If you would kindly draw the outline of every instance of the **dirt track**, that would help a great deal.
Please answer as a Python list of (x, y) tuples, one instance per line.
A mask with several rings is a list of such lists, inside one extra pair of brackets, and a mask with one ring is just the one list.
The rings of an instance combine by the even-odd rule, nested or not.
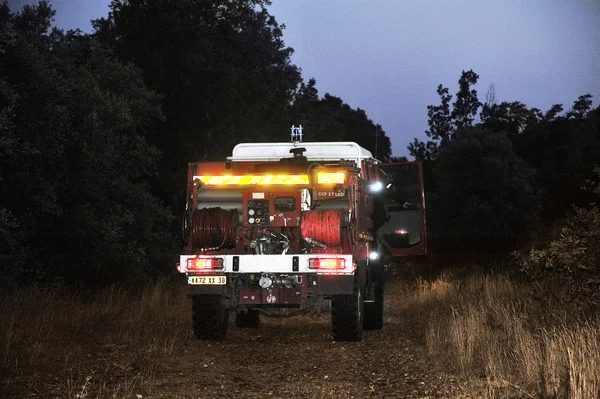
[(465, 392), (476, 392), (473, 386), (466, 385), (461, 379), (446, 373), (439, 361), (427, 357), (424, 345), (428, 310), (440, 305), (428, 303), (414, 294), (414, 284), (406, 284), (397, 279), (389, 282), (386, 288), (385, 323), (383, 330), (365, 332), (362, 342), (334, 342), (330, 336), (330, 313), (299, 315), (287, 318), (262, 316), (259, 329), (236, 329), (232, 321), (226, 340), (217, 342), (199, 341), (193, 337), (191, 325), (191, 303), (183, 294), (182, 287), (161, 284), (134, 295), (126, 288), (104, 291), (94, 299), (46, 294), (45, 301), (39, 302), (33, 294), (23, 294), (21, 302), (6, 302), (3, 306), (9, 317), (13, 311), (8, 337), (0, 351), (6, 349), (0, 369), (0, 398), (55, 398), (84, 399), (107, 398), (320, 398), (466, 398)]
[(239, 398), (288, 397), (321, 398), (337, 397), (352, 398), (374, 397), (397, 398), (416, 398), (463, 397), (464, 388), (457, 379), (439, 371), (439, 367), (427, 360), (422, 342), (422, 326), (406, 324), (404, 315), (412, 310), (403, 305), (399, 284), (393, 282), (387, 286), (385, 325), (383, 330), (366, 332), (361, 343), (333, 342), (330, 335), (330, 318), (326, 311), (321, 315), (302, 315), (283, 319), (262, 317), (260, 328), (253, 330), (230, 327), (226, 341), (209, 343), (190, 339), (189, 344), (176, 363), (156, 372), (151, 397), (176, 398), (203, 398), (216, 397)]

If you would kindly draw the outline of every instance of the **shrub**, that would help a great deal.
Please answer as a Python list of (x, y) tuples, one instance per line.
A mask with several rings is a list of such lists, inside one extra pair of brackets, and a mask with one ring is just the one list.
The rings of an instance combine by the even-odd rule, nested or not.
[[(514, 254), (521, 269), (533, 282), (532, 286), (536, 294), (549, 296), (562, 302), (572, 303), (581, 309), (594, 310), (600, 308), (600, 210), (596, 204), (592, 203), (587, 208), (573, 207), (569, 214), (550, 228), (537, 243)], [(600, 196), (600, 182), (587, 182), (585, 190)], [(600, 178), (600, 168), (596, 168), (595, 171)]]

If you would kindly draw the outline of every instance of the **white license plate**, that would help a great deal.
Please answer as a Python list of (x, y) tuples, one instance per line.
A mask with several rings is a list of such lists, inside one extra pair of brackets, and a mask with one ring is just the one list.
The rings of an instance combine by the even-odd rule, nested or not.
[(226, 276), (188, 276), (188, 284), (193, 285), (226, 285)]

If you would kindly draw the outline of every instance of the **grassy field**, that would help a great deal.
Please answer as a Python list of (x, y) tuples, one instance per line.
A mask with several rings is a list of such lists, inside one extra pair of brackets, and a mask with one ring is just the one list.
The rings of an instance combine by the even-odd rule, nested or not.
[(94, 291), (82, 290), (73, 291), (58, 287), (33, 288), (23, 291), (4, 293), (0, 299), (0, 325), (5, 326), (2, 333), (0, 354), (2, 382), (0, 388), (7, 396), (18, 395), (23, 392), (40, 397), (80, 398), (95, 397), (135, 397), (141, 386), (152, 381), (155, 366), (165, 358), (171, 358), (178, 349), (180, 339), (189, 334), (189, 303), (185, 297), (181, 286), (163, 280), (143, 288), (116, 286)]
[[(393, 340), (411, 341), (423, 347), (424, 369), (430, 368), (473, 382), (473, 387), (483, 387), (488, 398), (565, 398), (584, 399), (600, 397), (600, 322), (579, 317), (542, 299), (531, 300), (526, 284), (511, 279), (504, 274), (474, 273), (467, 267), (425, 278), (414, 273), (393, 277), (386, 294), (388, 321), (382, 333), (370, 333), (356, 349), (356, 356), (377, 358), (377, 345), (385, 355), (394, 351)], [(190, 326), (190, 302), (185, 298), (183, 285), (167, 281), (160, 281), (143, 287), (113, 286), (97, 290), (70, 290), (56, 286), (1, 292), (0, 302), (0, 396), (8, 398), (32, 397), (65, 398), (121, 398), (162, 397), (161, 385), (183, 374), (180, 365), (184, 354), (195, 345)], [(278, 321), (272, 321), (263, 330), (234, 333), (229, 344), (222, 346), (203, 344), (190, 358), (190, 364), (206, 369), (223, 357), (229, 362), (215, 378), (224, 378), (248, 345), (258, 345), (256, 357), (276, 346), (285, 352), (287, 346)], [(345, 347), (334, 348), (329, 337), (327, 315), (320, 315), (313, 320), (285, 321), (286, 326), (302, 324), (290, 333), (307, 344), (306, 363), (317, 352), (335, 350), (348, 358), (351, 354)], [(474, 390), (462, 397), (481, 397), (481, 391)], [(330, 371), (327, 383), (334, 384), (335, 371)], [(399, 359), (405, 349), (398, 350), (393, 359)], [(387, 380), (396, 378), (392, 368)], [(312, 334), (318, 337), (311, 348)], [(301, 367), (292, 361), (288, 367)], [(183, 393), (171, 397), (188, 397)]]
[(487, 383), (487, 397), (492, 398), (564, 398), (583, 399), (600, 397), (600, 323), (596, 319), (570, 313), (567, 306), (551, 302), (548, 298), (531, 298), (526, 283), (512, 280), (505, 275), (474, 273), (460, 274), (448, 272), (431, 281), (421, 281), (413, 294), (415, 301), (428, 308), (429, 320), (426, 335), (426, 344), (431, 357), (442, 360), (465, 375), (484, 378)]

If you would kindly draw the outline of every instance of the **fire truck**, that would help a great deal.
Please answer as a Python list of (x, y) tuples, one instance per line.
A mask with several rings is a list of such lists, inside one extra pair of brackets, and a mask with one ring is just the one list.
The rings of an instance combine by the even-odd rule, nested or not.
[(230, 323), (229, 314), (235, 311), (235, 326), (241, 328), (258, 328), (262, 312), (278, 308), (306, 309), (313, 307), (331, 307), (332, 338), (337, 341), (360, 341), (364, 330), (383, 328), (384, 264), (392, 258), (426, 255), (427, 247), (422, 167), (419, 162), (383, 163), (374, 158), (371, 152), (353, 142), (301, 142), (302, 129), (293, 126), (291, 142), (275, 143), (238, 143), (224, 162), (198, 162), (189, 164), (187, 182), (187, 199), (183, 220), (184, 253), (180, 257), (177, 269), (187, 277), (188, 295), (191, 299), (194, 335), (200, 340), (217, 340), (225, 338)]

